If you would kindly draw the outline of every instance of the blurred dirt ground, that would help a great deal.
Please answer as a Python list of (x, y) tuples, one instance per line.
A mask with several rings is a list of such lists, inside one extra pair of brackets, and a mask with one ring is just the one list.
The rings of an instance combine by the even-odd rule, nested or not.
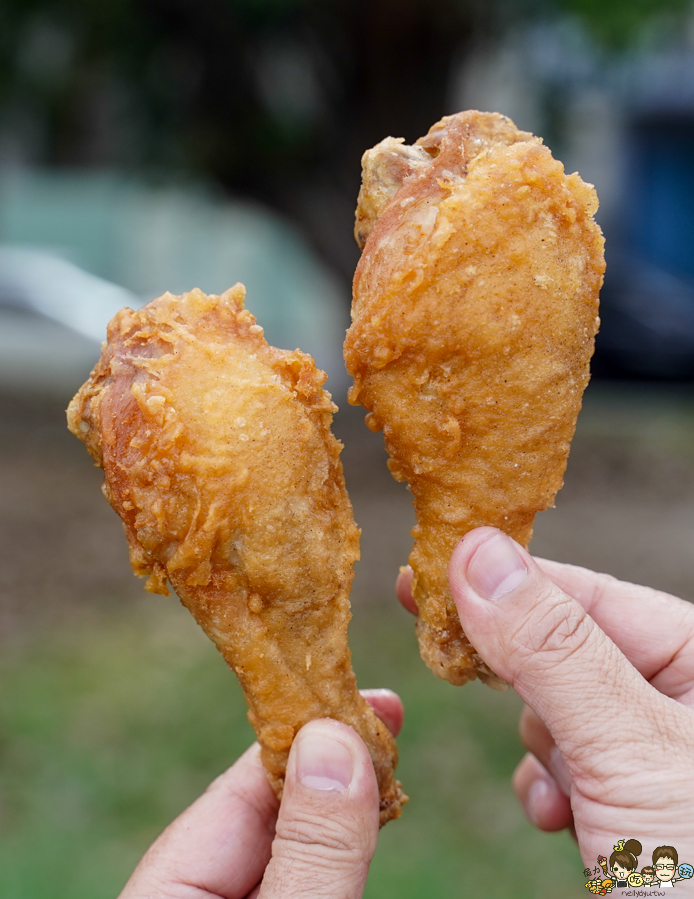
[[(671, 387), (610, 386), (593, 383), (588, 392), (570, 458), (564, 487), (558, 496), (556, 508), (538, 516), (532, 546), (533, 553), (605, 571), (620, 578), (645, 583), (694, 601), (694, 391)], [(0, 393), (0, 638), (18, 640), (24, 631), (53, 625), (78, 609), (86, 613), (93, 604), (128, 603), (142, 599), (142, 587), (130, 570), (120, 524), (100, 493), (101, 473), (93, 467), (82, 445), (65, 430), (64, 399), (35, 394)], [(362, 532), (362, 561), (358, 564), (353, 593), (354, 604), (393, 602), (393, 580), (410, 549), (413, 518), (408, 490), (393, 481), (386, 468), (382, 440), (363, 425), (361, 410), (344, 405), (335, 420), (335, 431), (345, 444), (343, 457), (348, 487)]]
[[(607, 572), (621, 579), (643, 583), (694, 601), (694, 390), (667, 385), (662, 387), (595, 383), (588, 389), (571, 452), (563, 488), (557, 496), (556, 507), (537, 516), (531, 548), (533, 554)], [(345, 444), (343, 455), (348, 486), (354, 505), (356, 518), (362, 529), (362, 561), (358, 567), (353, 595), (355, 603), (371, 599), (391, 600), (394, 571), (405, 561), (411, 545), (409, 531), (414, 521), (407, 490), (388, 476), (380, 436), (365, 431), (361, 410), (348, 408), (339, 413), (335, 429)]]

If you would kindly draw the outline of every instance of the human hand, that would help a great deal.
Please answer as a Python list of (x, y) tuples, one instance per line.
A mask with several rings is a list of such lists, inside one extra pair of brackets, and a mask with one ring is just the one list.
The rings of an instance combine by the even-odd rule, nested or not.
[[(449, 570), (451, 588), (465, 632), (487, 665), (511, 684), (527, 704), (521, 720), (521, 738), (530, 752), (516, 768), (514, 788), (531, 821), (544, 831), (573, 827), (585, 863), (591, 862), (620, 838), (635, 837), (645, 845), (675, 845), (682, 860), (694, 859), (694, 832), (691, 824), (694, 807), (694, 606), (675, 597), (568, 565), (535, 559), (495, 528), (480, 528), (468, 534), (455, 548)], [(398, 598), (413, 612), (411, 572), (404, 570), (397, 583)]]
[[(254, 744), (234, 765), (211, 784), (207, 791), (167, 828), (146, 853), (122, 893), (120, 899), (281, 899), (320, 897), (324, 899), (359, 899), (362, 895), (379, 830), (379, 794), (373, 767), (366, 746), (353, 729), (334, 720), (324, 719), (308, 722), (297, 735), (290, 752), (282, 801), (278, 803), (260, 761), (258, 744)], [(402, 727), (403, 709), (398, 696), (388, 690), (361, 691), (394, 736)]]

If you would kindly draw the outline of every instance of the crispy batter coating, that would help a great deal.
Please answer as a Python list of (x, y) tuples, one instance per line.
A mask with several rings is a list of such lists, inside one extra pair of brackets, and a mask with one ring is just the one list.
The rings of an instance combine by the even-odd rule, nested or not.
[(418, 634), (423, 659), (437, 675), (457, 685), (477, 676), (494, 685), (500, 684), (463, 634), (448, 585), (447, 566), (454, 546), (467, 531), (482, 525), (496, 526), (527, 547), (536, 513), (551, 506), (562, 480), (589, 369), (598, 323), (598, 296), (604, 272), (603, 237), (593, 218), (598, 205), (595, 191), (575, 174), (567, 176), (538, 138), (521, 131), (502, 115), (471, 111), (444, 118), (411, 148), (390, 137), (365, 153), (355, 232), (363, 251), (354, 279), (352, 322), (345, 344), (345, 360), (354, 380), (349, 400), (368, 409), (367, 423), (372, 430), (383, 429), (392, 476), (410, 483), (417, 519), (410, 563), (414, 571), (413, 595), (419, 610)]
[(240, 283), (218, 298), (195, 290), (178, 298), (167, 293), (137, 312), (124, 308), (111, 322), (101, 360), (68, 408), (69, 427), (105, 471), (104, 494), (123, 520), (134, 572), (148, 576), (147, 590), (167, 594), (167, 579), (240, 679), (272, 787), (281, 796), (289, 748), (297, 731), (310, 719), (329, 716), (351, 725), (365, 741), (373, 759), (380, 790), (382, 823), (399, 816), (403, 795), (393, 772), (398, 757), (393, 737), (358, 692), (348, 650), (349, 592), (360, 543), (339, 460), (341, 446), (329, 430), (335, 406), (322, 386), (326, 378), (308, 355), (269, 347), (252, 314), (244, 309), (245, 290)]

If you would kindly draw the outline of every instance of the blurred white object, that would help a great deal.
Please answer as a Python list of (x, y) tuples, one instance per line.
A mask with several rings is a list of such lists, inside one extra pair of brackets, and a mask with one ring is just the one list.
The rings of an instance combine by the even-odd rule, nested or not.
[(138, 309), (143, 301), (130, 291), (88, 273), (57, 255), (29, 248), (0, 246), (0, 306), (29, 309), (55, 320), (94, 341), (100, 342), (106, 338), (105, 326), (117, 311), (125, 306)]
[[(271, 212), (253, 204), (230, 202), (199, 185), (158, 187), (117, 174), (34, 172), (0, 172), (0, 229), (5, 245), (0, 248), (0, 380), (6, 373), (12, 351), (7, 330), (20, 327), (17, 309), (33, 310), (96, 342), (105, 339), (107, 321), (124, 305), (135, 308), (166, 291), (180, 293), (196, 287), (217, 295), (240, 280), (246, 285), (248, 308), (256, 315), (270, 343), (283, 348), (306, 350), (330, 376), (328, 387), (340, 401), (346, 382), (341, 349), (347, 322), (347, 304), (336, 281), (287, 222)], [(45, 339), (34, 362), (40, 367), (47, 354)], [(72, 368), (75, 349), (71, 344), (69, 364)]]

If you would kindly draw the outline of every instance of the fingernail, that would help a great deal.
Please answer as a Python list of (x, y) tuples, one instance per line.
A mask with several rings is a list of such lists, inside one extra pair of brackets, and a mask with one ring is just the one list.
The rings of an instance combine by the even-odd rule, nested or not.
[(323, 729), (319, 731), (316, 725), (308, 725), (300, 731), (295, 740), (297, 778), (305, 787), (325, 792), (344, 792), (349, 788), (353, 775), (354, 765), (352, 755), (347, 747), (339, 740), (334, 738)]
[(467, 578), (474, 591), (484, 599), (495, 601), (514, 590), (527, 576), (527, 569), (517, 550), (516, 544), (505, 534), (495, 533), (479, 545), (467, 566)]
[(526, 812), (533, 825), (540, 826), (543, 806), (546, 806), (551, 787), (543, 777), (539, 777), (531, 785), (528, 792), (526, 802)]

